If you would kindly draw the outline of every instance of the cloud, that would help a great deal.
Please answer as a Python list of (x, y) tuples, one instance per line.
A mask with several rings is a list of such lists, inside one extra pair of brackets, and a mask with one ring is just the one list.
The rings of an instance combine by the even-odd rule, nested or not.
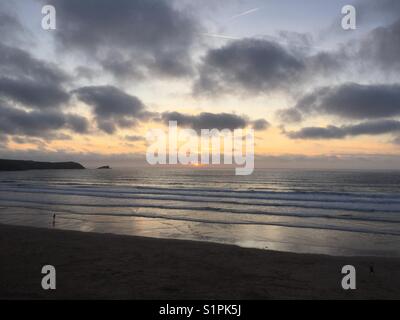
[(278, 111), (278, 115), (283, 122), (299, 122), (305, 117), (315, 114), (330, 115), (339, 117), (345, 119), (373, 119), (386, 118), (396, 116), (400, 116), (400, 85), (362, 85), (354, 83), (346, 83), (338, 86), (319, 88), (313, 92), (302, 97), (293, 108)]
[(386, 72), (391, 71), (398, 71), (400, 67), (400, 13), (399, 15), (399, 19), (391, 25), (377, 28), (371, 31), (365, 38), (360, 41), (359, 49), (357, 53), (357, 58), (369, 62), (374, 69), (379, 68)]
[(99, 70), (94, 70), (88, 67), (84, 66), (79, 66), (74, 69), (74, 75), (79, 79), (86, 79), (91, 81), (92, 80), (97, 76), (99, 76), (100, 72), (97, 71)]
[(83, 117), (77, 115), (71, 114), (67, 114), (69, 115), (65, 115), (65, 120), (68, 128), (77, 133), (82, 134), (88, 133), (89, 129), (89, 123), (87, 119)]
[(400, 132), (400, 121), (392, 120), (379, 120), (377, 121), (370, 121), (354, 125), (344, 125), (339, 127), (335, 126), (319, 127), (309, 127), (303, 128), (298, 131), (294, 131), (284, 132), (289, 138), (294, 139), (341, 139), (349, 136), (370, 135), (378, 135), (383, 134), (396, 133)]
[(70, 79), (67, 74), (55, 65), (33, 57), (30, 53), (24, 50), (6, 45), (0, 43), (0, 71), (2, 76), (7, 75), (13, 78), (25, 78), (47, 83), (60, 84), (65, 82)]
[(122, 55), (118, 53), (114, 53), (101, 61), (101, 65), (104, 70), (114, 75), (117, 79), (122, 80), (129, 80), (130, 78), (134, 78), (137, 80), (141, 80), (145, 78), (145, 70), (142, 69), (143, 64), (132, 64), (129, 60), (131, 58), (126, 58)]
[(377, 1), (373, 0), (359, 0), (355, 5), (357, 12), (357, 20), (361, 22), (361, 23), (373, 20), (376, 20), (385, 22), (391, 19), (395, 19), (400, 17), (400, 2), (396, 0), (381, 0)]
[(129, 135), (125, 136), (125, 139), (131, 142), (144, 141), (146, 140), (145, 137), (134, 135)]
[(191, 128), (197, 131), (204, 129), (228, 129), (232, 130), (245, 127), (247, 124), (247, 120), (237, 115), (225, 113), (216, 114), (205, 112), (199, 114), (195, 116), (183, 114), (178, 112), (164, 112), (161, 116), (163, 122), (167, 124), (170, 121), (177, 121), (178, 125)]
[(29, 144), (34, 145), (38, 148), (40, 149), (44, 149), (47, 145), (47, 143), (42, 139), (29, 137), (23, 136), (13, 136), (12, 139), (13, 142), (17, 144)]
[(200, 67), (200, 75), (194, 87), (194, 92), (198, 94), (205, 93), (217, 93), (229, 91), (234, 91), (240, 88), (253, 92), (267, 92), (278, 88), (282, 89), (295, 82), (299, 77), (305, 66), (302, 60), (298, 58), (279, 44), (271, 41), (250, 38), (241, 40), (233, 41), (220, 48), (209, 50), (204, 58)]
[[(375, 9), (374, 14), (381, 12), (384, 17), (380, 19), (379, 27), (375, 27), (364, 35), (349, 41), (343, 45), (338, 46), (337, 50), (324, 53), (325, 57), (322, 66), (327, 65), (331, 65), (330, 71), (334, 72), (330, 75), (339, 75), (342, 70), (344, 75), (351, 76), (355, 74), (364, 79), (369, 79), (373, 80), (378, 76), (388, 80), (390, 75), (398, 79), (397, 75), (400, 68), (400, 10), (398, 9), (400, 6), (399, 1), (385, 0), (383, 1), (366, 1), (365, 6), (361, 4), (357, 7), (358, 16), (367, 21), (372, 20), (364, 14), (367, 12), (371, 13)], [(394, 19), (388, 19), (389, 10)]]
[(56, 136), (56, 131), (63, 129), (67, 129), (79, 133), (86, 133), (88, 129), (88, 123), (86, 119), (77, 115), (69, 114), (65, 114), (58, 111), (27, 111), (7, 106), (4, 102), (0, 104), (0, 133), (14, 135), (22, 135), (47, 138), (49, 139)]
[(79, 133), (87, 133), (89, 125), (86, 119), (77, 115), (60, 112), (60, 107), (66, 105), (70, 97), (64, 87), (69, 83), (70, 78), (65, 72), (55, 65), (36, 58), (26, 50), (14, 47), (25, 44), (20, 40), (25, 40), (28, 34), (15, 15), (9, 14), (2, 6), (0, 14), (0, 31), (3, 35), (0, 44), (0, 134), (4, 136), (9, 135), (17, 135), (13, 138), (13, 142), (23, 143), (23, 140), (33, 142), (37, 145), (43, 145), (42, 140), (63, 139), (66, 135), (59, 130), (68, 130)]
[(24, 37), (26, 31), (16, 16), (11, 13), (7, 12), (2, 3), (0, 5), (0, 32), (2, 36), (2, 43), (11, 43), (20, 42)]
[[(53, 4), (57, 10), (57, 22), (60, 27), (55, 32), (55, 39), (60, 47), (64, 50), (77, 50), (86, 54), (91, 59), (95, 58), (106, 70), (117, 76), (124, 75), (126, 70), (131, 70), (133, 74), (145, 72), (153, 72), (157, 74), (169, 76), (184, 76), (192, 73), (191, 59), (190, 52), (195, 40), (199, 27), (194, 17), (173, 7), (171, 2), (166, 0), (122, 0), (118, 1), (98, 0), (38, 0), (45, 4)], [(120, 67), (125, 64), (125, 68)]]
[(93, 112), (99, 129), (110, 134), (114, 133), (119, 126), (124, 128), (137, 125), (137, 120), (146, 120), (150, 118), (152, 114), (146, 110), (146, 107), (141, 100), (134, 96), (130, 95), (115, 87), (111, 86), (86, 86), (73, 91), (80, 100), (93, 108)]
[(258, 131), (262, 131), (268, 129), (270, 125), (269, 122), (264, 119), (257, 119), (259, 120), (252, 121), (252, 125), (254, 130)]
[(228, 129), (232, 130), (240, 128), (244, 128), (252, 124), (255, 130), (264, 130), (270, 125), (267, 121), (263, 119), (259, 119), (254, 121), (250, 121), (247, 117), (241, 116), (235, 114), (227, 113), (214, 113), (204, 112), (197, 115), (190, 115), (177, 112), (165, 112), (161, 114), (161, 121), (166, 124), (170, 121), (177, 121), (178, 125), (185, 127), (191, 128), (199, 132), (202, 129), (216, 129), (220, 130), (224, 129)]
[[(311, 58), (312, 64), (317, 64), (317, 72), (324, 71), (324, 67), (328, 67), (325, 74), (352, 76), (356, 75), (366, 80), (369, 79), (373, 80), (378, 76), (388, 79), (390, 76), (394, 76), (398, 79), (397, 75), (400, 68), (400, 2), (391, 0), (383, 0), (381, 1), (365, 1), (356, 5), (357, 11), (357, 21), (362, 20), (372, 22), (371, 13), (381, 15), (378, 26), (357, 38), (349, 40), (348, 42), (337, 46), (336, 50), (321, 52), (321, 51)], [(323, 59), (318, 64), (317, 56), (322, 54)], [(367, 30), (367, 26), (362, 28)]]
[[(260, 94), (278, 91), (293, 92), (297, 93), (303, 89), (318, 84), (328, 85), (333, 82), (344, 79), (358, 79), (362, 77), (366, 83), (374, 81), (378, 77), (384, 79), (398, 80), (398, 72), (400, 68), (400, 12), (396, 12), (398, 18), (394, 22), (382, 21), (385, 25), (375, 28), (358, 38), (339, 45), (335, 49), (326, 50), (314, 45), (312, 37), (307, 34), (292, 32), (280, 32), (279, 37), (238, 39), (233, 40), (221, 47), (208, 50), (199, 66), (199, 75), (194, 85), (194, 94), (222, 94), (227, 92), (237, 94)], [(385, 6), (392, 2), (388, 0)]]
[[(396, 76), (400, 66), (399, 52), (400, 54), (400, 39), (399, 35), (400, 27), (400, 2), (396, 0), (358, 0), (353, 4), (356, 9), (357, 17), (357, 29), (363, 31), (368, 30), (366, 34), (361, 34), (357, 37), (349, 37), (352, 39), (345, 44), (340, 44), (335, 52), (328, 52), (329, 56), (338, 58), (344, 71), (350, 71), (350, 76), (356, 72), (365, 79), (372, 75), (373, 78), (379, 75), (387, 78), (389, 74)], [(347, 36), (352, 34), (344, 31), (337, 22), (342, 16), (338, 16), (332, 27), (336, 30), (337, 35)], [(332, 33), (325, 31), (323, 37), (327, 34), (331, 37)]]
[(32, 107), (41, 109), (44, 108), (54, 108), (66, 103), (69, 101), (69, 95), (60, 87), (56, 85), (40, 83), (38, 81), (23, 79), (14, 80), (14, 79), (0, 77), (0, 95), (8, 98), (16, 102)]
[(65, 90), (63, 86), (69, 79), (65, 72), (54, 65), (35, 58), (29, 53), (21, 49), (11, 47), (0, 43), (0, 96), (5, 99), (30, 107), (39, 109), (56, 108), (68, 102), (70, 96)]
[(300, 113), (297, 109), (293, 108), (290, 108), (286, 109), (282, 109), (277, 111), (276, 114), (277, 116), (281, 121), (282, 122), (286, 124), (288, 123), (292, 123), (301, 122), (303, 119), (302, 113)]
[(279, 37), (247, 38), (234, 40), (219, 48), (208, 50), (199, 66), (199, 75), (194, 84), (193, 89), (194, 95), (205, 94), (219, 95), (224, 93), (243, 94), (266, 94), (278, 91), (288, 93), (300, 91), (307, 85), (311, 86), (317, 83), (326, 82), (329, 77), (344, 74), (349, 70), (348, 65), (357, 57), (344, 47), (340, 46), (335, 50), (327, 51), (313, 45), (313, 39), (310, 34), (305, 34), (296, 32), (280, 31)]
[(345, 129), (344, 131), (343, 128), (339, 128), (335, 126), (329, 126), (325, 128), (319, 127), (309, 127), (303, 128), (298, 131), (284, 132), (288, 137), (292, 139), (335, 139), (344, 138), (346, 135)]

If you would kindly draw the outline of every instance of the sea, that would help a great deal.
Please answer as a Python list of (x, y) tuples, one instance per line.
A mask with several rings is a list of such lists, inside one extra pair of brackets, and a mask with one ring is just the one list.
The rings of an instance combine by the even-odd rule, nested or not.
[(0, 172), (0, 223), (90, 232), (109, 233), (149, 237), (203, 241), (270, 250), (333, 255), (362, 256), (400, 256), (400, 171), (330, 170), (258, 169), (250, 176), (236, 176), (233, 169), (177, 168), (122, 168), (107, 170), (39, 170), (15, 172)]

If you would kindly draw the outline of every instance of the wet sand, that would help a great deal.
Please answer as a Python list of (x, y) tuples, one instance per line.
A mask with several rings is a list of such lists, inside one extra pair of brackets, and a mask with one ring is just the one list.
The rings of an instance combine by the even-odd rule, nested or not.
[[(400, 299), (400, 258), (362, 257), (336, 257), (320, 255), (286, 253), (201, 242), (156, 239), (139, 237), (44, 229), (16, 226), (0, 225), (0, 299), (386, 299)], [(57, 290), (44, 291), (41, 287), (41, 267), (49, 264), (55, 266), (57, 273)], [(347, 264), (355, 265), (357, 272), (357, 289), (344, 291), (341, 287), (341, 268)]]

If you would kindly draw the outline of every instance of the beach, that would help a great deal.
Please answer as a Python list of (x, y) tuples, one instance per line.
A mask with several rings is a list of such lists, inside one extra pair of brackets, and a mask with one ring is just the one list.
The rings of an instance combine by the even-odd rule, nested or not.
[[(325, 255), (301, 254), (263, 250), (211, 243), (107, 234), (35, 228), (20, 226), (0, 225), (0, 299), (396, 299), (400, 297), (400, 258), (368, 257), (337, 257)], [(357, 290), (343, 290), (341, 286), (341, 268), (348, 264), (354, 265), (357, 272)], [(42, 290), (41, 285), (41, 268), (45, 265), (52, 265), (56, 268), (57, 280), (57, 290)]]

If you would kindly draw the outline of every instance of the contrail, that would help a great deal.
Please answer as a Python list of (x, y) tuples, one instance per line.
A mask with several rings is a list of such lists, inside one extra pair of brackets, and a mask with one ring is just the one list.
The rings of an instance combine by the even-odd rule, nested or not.
[(259, 8), (255, 8), (248, 10), (233, 16), (228, 20), (231, 20), (236, 19), (236, 18), (244, 16), (250, 14), (259, 10), (261, 9)]
[(217, 38), (232, 40), (239, 40), (242, 38), (232, 36), (219, 34), (207, 33), (202, 33), (203, 36), (205, 36)]

